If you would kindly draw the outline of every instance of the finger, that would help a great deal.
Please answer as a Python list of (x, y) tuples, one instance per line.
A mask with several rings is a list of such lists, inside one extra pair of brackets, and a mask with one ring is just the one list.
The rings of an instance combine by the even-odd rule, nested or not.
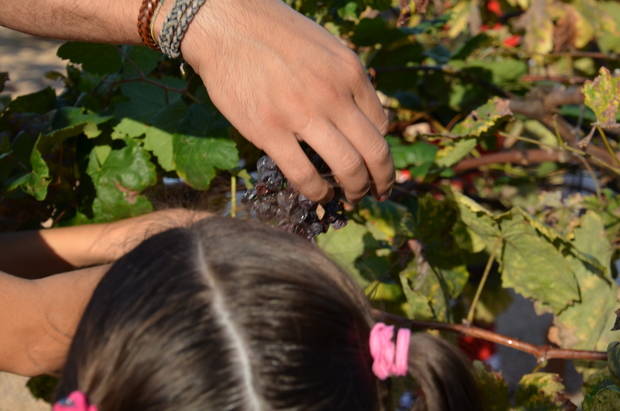
[(359, 108), (372, 123), (381, 135), (386, 135), (388, 123), (388, 118), (378, 97), (376, 92), (367, 76), (363, 76), (365, 77), (359, 81), (353, 93), (354, 101)]
[(370, 187), (369, 177), (364, 160), (358, 151), (344, 135), (329, 121), (321, 121), (313, 123), (300, 134), (300, 137), (311, 146), (330, 168), (334, 176), (339, 183), (347, 199), (352, 202), (359, 201), (368, 191)]
[(267, 154), (273, 159), (287, 179), (289, 183), (299, 192), (311, 200), (318, 202), (329, 201), (333, 196), (333, 190), (329, 183), (322, 178), (317, 171), (301, 148), (296, 138), (292, 135), (284, 135), (284, 132), (281, 138), (274, 138), (269, 141), (276, 142), (276, 144), (268, 144), (264, 149)]
[(368, 171), (371, 175), (374, 190), (379, 197), (386, 195), (389, 191), (394, 181), (394, 168), (388, 144), (383, 135), (378, 131), (373, 122), (363, 113), (358, 109), (354, 110), (350, 110), (338, 117), (336, 125), (341, 132), (346, 136), (352, 145), (362, 158)]

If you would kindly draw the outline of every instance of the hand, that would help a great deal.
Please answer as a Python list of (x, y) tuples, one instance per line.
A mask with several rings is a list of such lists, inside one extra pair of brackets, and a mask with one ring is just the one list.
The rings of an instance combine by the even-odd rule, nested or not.
[(377, 197), (386, 194), (392, 185), (394, 172), (388, 145), (383, 137), (388, 122), (382, 107), (356, 55), (321, 27), (278, 0), (208, 0), (201, 9), (190, 26), (182, 45), (182, 52), (185, 59), (201, 77), (213, 102), (235, 127), (250, 141), (263, 150), (275, 161), (291, 183), (304, 195), (315, 201), (328, 200), (332, 195), (332, 188), (317, 172), (298, 144), (298, 139), (307, 142), (328, 164), (349, 201), (358, 201), (371, 189)]

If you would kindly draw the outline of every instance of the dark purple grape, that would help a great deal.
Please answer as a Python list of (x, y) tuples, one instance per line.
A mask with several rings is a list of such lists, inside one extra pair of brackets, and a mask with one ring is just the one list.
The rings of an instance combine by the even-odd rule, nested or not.
[(263, 156), (257, 160), (257, 171), (260, 175), (268, 171), (272, 171), (277, 170), (277, 167), (275, 163), (270, 157), (266, 156)]
[(336, 230), (343, 228), (345, 225), (346, 227), (347, 222), (346, 218), (340, 218), (338, 219), (337, 219), (333, 222), (331, 224), (332, 227)]
[(265, 185), (270, 192), (274, 192), (279, 191), (282, 187), (284, 182), (284, 178), (282, 174), (278, 171), (268, 171), (263, 174), (259, 175), (259, 182)]
[[(269, 157), (265, 156), (259, 159), (257, 163), (257, 183), (253, 189), (247, 191), (242, 198), (242, 202), (248, 205), (250, 215), (261, 220), (273, 224), (286, 231), (294, 233), (310, 240), (327, 230), (331, 224), (335, 229), (343, 227), (346, 223), (346, 217), (342, 206), (337, 199), (323, 205), (324, 214), (320, 220), (316, 212), (318, 204), (293, 190), (274, 162)], [(302, 144), (302, 148), (317, 170), (332, 183), (335, 182), (329, 177), (330, 173), (329, 167), (325, 163), (309, 146)], [(340, 198), (342, 194), (337, 194), (336, 198)]]
[(298, 207), (291, 210), (290, 215), (290, 221), (294, 224), (303, 224), (306, 219), (308, 216), (308, 211), (303, 209), (299, 207)]

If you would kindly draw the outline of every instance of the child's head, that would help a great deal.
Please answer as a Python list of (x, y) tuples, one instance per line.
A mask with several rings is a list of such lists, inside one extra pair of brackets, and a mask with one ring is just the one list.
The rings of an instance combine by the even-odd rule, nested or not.
[[(72, 343), (58, 392), (60, 398), (75, 390), (83, 391), (100, 411), (119, 410), (264, 410), (379, 410), (379, 384), (371, 369), (372, 363), (368, 343), (372, 321), (365, 297), (341, 270), (313, 245), (299, 238), (256, 223), (224, 218), (210, 218), (187, 228), (177, 228), (155, 235), (116, 262), (98, 285), (79, 325)], [(465, 362), (447, 343), (423, 334), (414, 334), (410, 347), (410, 371), (421, 385), (429, 409), (475, 409), (476, 396)]]

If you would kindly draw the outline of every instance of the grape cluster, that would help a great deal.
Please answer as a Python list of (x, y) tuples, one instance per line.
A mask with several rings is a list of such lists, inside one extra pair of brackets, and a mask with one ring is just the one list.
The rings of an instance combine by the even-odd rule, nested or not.
[[(277, 166), (269, 156), (262, 156), (257, 163), (257, 180), (253, 189), (247, 190), (241, 201), (247, 205), (251, 216), (260, 220), (277, 226), (286, 231), (297, 234), (309, 240), (326, 231), (331, 224), (335, 229), (344, 227), (347, 221), (342, 205), (336, 195), (332, 201), (320, 205), (323, 212), (319, 212), (319, 203), (314, 202), (293, 190), (288, 184), (285, 178)], [(319, 156), (314, 153), (308, 153), (311, 160), (319, 172), (324, 172), (329, 169)]]

